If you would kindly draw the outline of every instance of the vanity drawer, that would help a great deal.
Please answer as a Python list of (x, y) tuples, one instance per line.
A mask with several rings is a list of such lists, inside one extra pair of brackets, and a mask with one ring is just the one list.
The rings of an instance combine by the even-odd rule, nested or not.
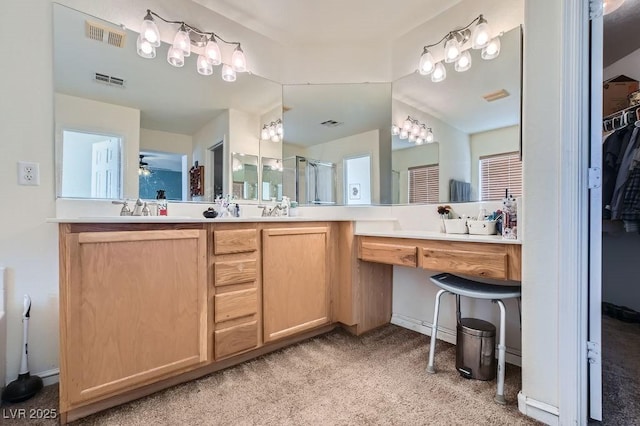
[(215, 343), (214, 346), (215, 358), (218, 359), (234, 354), (241, 351), (258, 346), (258, 330), (257, 321), (254, 321), (215, 331), (214, 336)]
[(214, 231), (214, 255), (233, 253), (251, 252), (257, 250), (257, 229), (243, 229), (241, 230), (218, 230)]
[(417, 267), (417, 250), (416, 246), (397, 244), (373, 242), (369, 242), (361, 239), (359, 249), (359, 257), (361, 260), (380, 263), (413, 267)]
[(215, 322), (217, 323), (250, 315), (257, 313), (257, 292), (255, 288), (251, 289), (230, 292), (215, 295), (214, 302), (214, 306)]
[(257, 261), (250, 259), (248, 260), (223, 261), (215, 262), (214, 266), (215, 282), (215, 286), (221, 286), (255, 281), (257, 276)]
[(428, 269), (496, 279), (506, 279), (509, 277), (508, 270), (508, 256), (506, 252), (485, 252), (447, 249), (433, 248), (425, 248), (419, 247), (420, 261), (420, 266), (424, 269)]

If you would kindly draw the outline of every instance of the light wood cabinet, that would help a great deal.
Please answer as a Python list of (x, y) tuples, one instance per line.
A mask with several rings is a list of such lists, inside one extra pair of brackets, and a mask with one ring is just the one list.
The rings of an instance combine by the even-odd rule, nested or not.
[(271, 342), (330, 322), (329, 307), (329, 263), (328, 244), (330, 240), (330, 226), (313, 226), (304, 227), (263, 229), (263, 251), (263, 304), (264, 342)]
[(143, 230), (108, 232), (71, 232), (70, 225), (61, 225), (60, 254), (60, 307), (61, 341), (60, 386), (61, 412), (88, 401), (96, 400), (144, 385), (197, 367), (210, 359), (210, 339), (207, 324), (207, 268), (206, 231), (199, 229)]

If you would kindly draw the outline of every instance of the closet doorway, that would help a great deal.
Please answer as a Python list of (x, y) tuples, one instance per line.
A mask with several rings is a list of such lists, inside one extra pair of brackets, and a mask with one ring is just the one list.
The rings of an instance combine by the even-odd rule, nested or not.
[(640, 418), (640, 405), (636, 402), (640, 391), (640, 364), (636, 361), (640, 349), (640, 263), (637, 258), (640, 248), (640, 93), (638, 85), (640, 78), (640, 39), (637, 32), (640, 27), (640, 0), (619, 1), (605, 1), (604, 16), (594, 18), (591, 23), (592, 93), (591, 120), (591, 172), (596, 176), (601, 169), (601, 183), (591, 191), (590, 236), (589, 342), (589, 387), (590, 417), (606, 425), (633, 424)]

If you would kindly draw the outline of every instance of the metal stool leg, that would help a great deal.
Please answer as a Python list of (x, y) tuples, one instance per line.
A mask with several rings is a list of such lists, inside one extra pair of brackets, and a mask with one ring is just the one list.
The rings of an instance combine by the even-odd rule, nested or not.
[(500, 311), (500, 334), (498, 348), (498, 366), (497, 389), (496, 395), (494, 401), (505, 406), (506, 402), (504, 395), (505, 366), (506, 346), (506, 309), (503, 301), (498, 299), (493, 301), (498, 304)]
[(434, 366), (435, 346), (436, 342), (437, 330), (438, 317), (439, 313), (440, 301), (442, 295), (449, 292), (443, 289), (438, 292), (436, 296), (434, 316), (432, 327), (432, 331), (431, 335), (429, 357), (428, 361), (427, 372), (432, 373), (436, 373)]

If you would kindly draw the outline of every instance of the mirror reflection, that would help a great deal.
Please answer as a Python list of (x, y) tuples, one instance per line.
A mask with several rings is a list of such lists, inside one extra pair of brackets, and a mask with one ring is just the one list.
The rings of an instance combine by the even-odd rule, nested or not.
[(393, 82), (393, 124), (401, 129), (408, 118), (433, 131), (433, 141), (417, 144), (401, 133), (393, 135), (393, 202), (406, 203), (428, 203), (485, 200), (502, 198), (506, 189), (515, 196), (521, 196), (520, 128), (521, 77), (520, 73), (521, 53), (521, 30), (518, 26), (502, 35), (500, 55), (493, 60), (482, 60), (479, 50), (470, 50), (472, 65), (466, 72), (455, 72), (449, 63), (445, 81), (435, 83), (427, 76), (414, 73)]
[(232, 194), (236, 200), (258, 200), (258, 156), (239, 153), (232, 153), (232, 173), (233, 189)]
[[(152, 173), (148, 176), (139, 174), (141, 154), (151, 170), (165, 169), (180, 174), (180, 200), (212, 200), (216, 195), (231, 194), (237, 186), (232, 166), (232, 152), (241, 153), (259, 158), (260, 152), (260, 132), (264, 123), (273, 121), (282, 115), (281, 85), (248, 73), (238, 73), (236, 82), (224, 82), (217, 73), (208, 77), (198, 74), (195, 68), (196, 54), (186, 58), (183, 68), (170, 67), (165, 61), (168, 48), (166, 44), (159, 46), (155, 59), (143, 59), (136, 54), (137, 33), (58, 4), (54, 4), (54, 65), (56, 165), (57, 195), (66, 197), (101, 198), (129, 198), (146, 197), (169, 185)], [(99, 135), (120, 140), (120, 151), (111, 150), (109, 155), (114, 161), (107, 166), (91, 169), (93, 151), (100, 151), (97, 145), (100, 141), (84, 142), (85, 146), (73, 154), (80, 142), (70, 142), (64, 135), (76, 134)], [(123, 44), (116, 46), (105, 41), (88, 38), (84, 28), (92, 25), (123, 34)], [(189, 187), (189, 172), (197, 162), (203, 167), (204, 189), (194, 192)], [(155, 163), (160, 159), (144, 153), (162, 153), (183, 158), (176, 171)], [(247, 189), (247, 199), (258, 200), (257, 161), (253, 190)], [(69, 186), (69, 182), (79, 182), (88, 188), (80, 190)], [(281, 158), (281, 145), (278, 154), (269, 154), (275, 158)], [(173, 179), (171, 185), (176, 186), (178, 179)]]
[(278, 201), (282, 201), (283, 189), (283, 164), (281, 159), (275, 158), (261, 157), (261, 163), (262, 167), (261, 172), (261, 179), (262, 185), (261, 192), (263, 201), (267, 201), (271, 200)]
[[(391, 203), (391, 183), (389, 178), (391, 170), (391, 83), (365, 83), (355, 84), (283, 85), (284, 118), (283, 123), (284, 137), (283, 142), (284, 194), (302, 204), (318, 205), (359, 203), (366, 204)], [(356, 157), (365, 160), (355, 161)]]

